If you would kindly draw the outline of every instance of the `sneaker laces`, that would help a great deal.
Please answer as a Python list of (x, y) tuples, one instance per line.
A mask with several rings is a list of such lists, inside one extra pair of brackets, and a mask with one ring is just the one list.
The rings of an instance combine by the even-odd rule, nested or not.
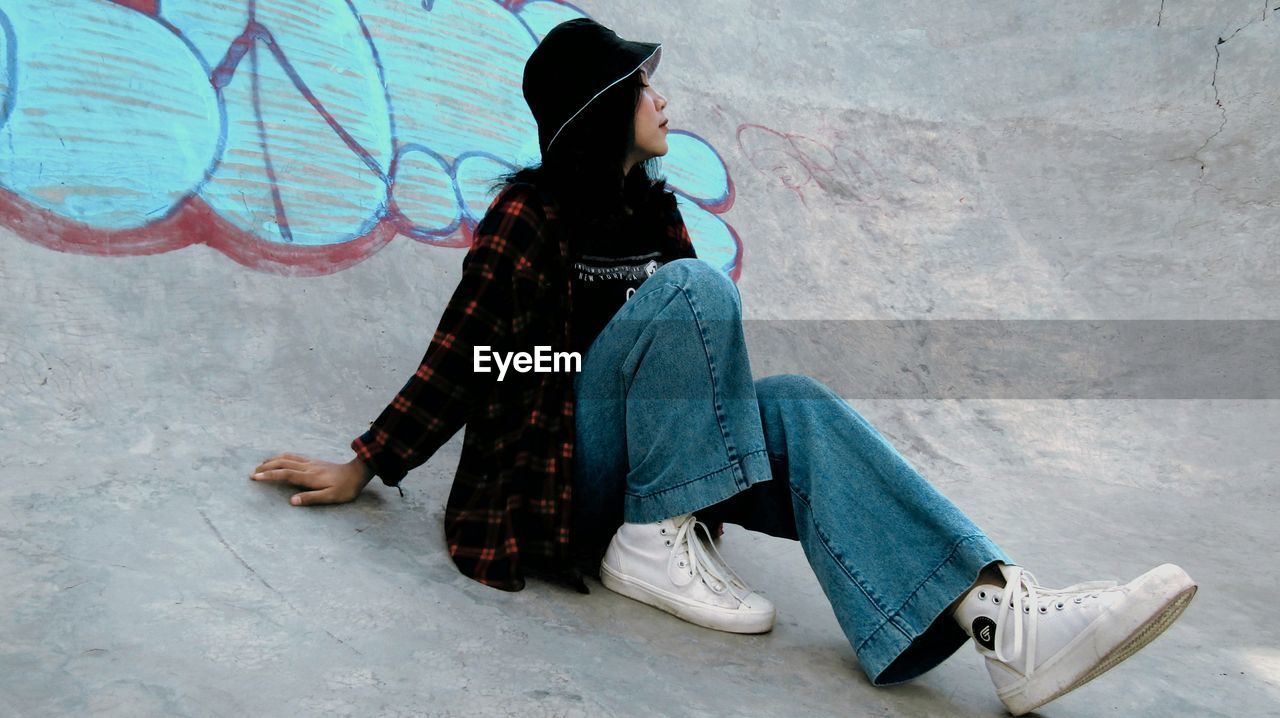
[[(1025, 676), (1030, 678), (1035, 668), (1038, 620), (1040, 613), (1038, 609), (1040, 597), (1058, 596), (1112, 588), (1118, 584), (1112, 580), (1083, 582), (1059, 589), (1051, 589), (1040, 586), (1032, 573), (1019, 566), (1003, 565), (1001, 569), (1007, 580), (999, 603), (1012, 613), (1014, 637), (1014, 646), (1012, 654), (1006, 657), (1003, 652), (1003, 638), (1006, 621), (997, 620), (994, 639), (996, 659), (1006, 663), (1011, 663), (1018, 658), (1026, 646), (1026, 665)], [(1022, 641), (1023, 622), (1019, 616), (1020, 611), (1029, 615), (1027, 642)], [(1026, 607), (1036, 607), (1036, 610), (1024, 610), (1024, 598)]]
[[(744, 602), (749, 591), (744, 581), (729, 567), (712, 542), (709, 529), (706, 524), (689, 515), (679, 525), (674, 541), (675, 550), (670, 555), (668, 566), (682, 554), (688, 556), (690, 574), (701, 580), (715, 593), (722, 594), (727, 590), (740, 602)], [(699, 538), (697, 531), (700, 527), (707, 538), (705, 545)]]

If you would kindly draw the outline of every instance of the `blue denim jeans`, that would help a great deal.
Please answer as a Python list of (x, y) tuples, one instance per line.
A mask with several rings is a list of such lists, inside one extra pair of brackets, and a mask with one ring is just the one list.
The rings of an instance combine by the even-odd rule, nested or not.
[(774, 536), (797, 539), (863, 669), (875, 686), (907, 681), (938, 665), (969, 639), (944, 610), (973, 584), (983, 568), (997, 561), (1013, 563), (970, 519), (919, 475), (881, 434), (829, 387), (805, 375), (777, 375), (753, 381), (742, 329), (740, 296), (733, 280), (700, 259), (681, 259), (660, 267), (619, 310), (589, 348), (575, 382), (576, 439), (574, 463), (574, 532), (594, 560), (622, 522), (647, 523), (691, 511), (703, 522), (725, 521)]

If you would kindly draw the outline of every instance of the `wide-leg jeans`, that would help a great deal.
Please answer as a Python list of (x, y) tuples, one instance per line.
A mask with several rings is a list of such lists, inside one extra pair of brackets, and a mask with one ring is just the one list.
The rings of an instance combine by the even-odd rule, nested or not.
[(827, 386), (809, 376), (786, 374), (753, 380), (741, 324), (741, 299), (734, 281), (701, 259), (681, 259), (663, 265), (642, 284), (592, 343), (575, 378), (574, 530), (578, 540), (601, 551), (621, 522), (646, 523), (693, 511), (702, 522), (724, 521), (775, 536), (798, 540), (861, 666), (874, 685), (886, 685), (909, 680), (938, 665), (969, 639), (944, 610), (973, 584), (982, 568), (998, 561), (1013, 563), (963, 512), (928, 483), (871, 424)]

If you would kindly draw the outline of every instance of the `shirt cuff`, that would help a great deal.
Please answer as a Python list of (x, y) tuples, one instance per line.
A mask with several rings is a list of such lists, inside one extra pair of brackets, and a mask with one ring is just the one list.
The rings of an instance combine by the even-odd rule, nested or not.
[(401, 462), (396, 459), (390, 450), (376, 442), (372, 430), (352, 440), (351, 449), (368, 465), (375, 475), (379, 477), (386, 486), (395, 487), (403, 480), (407, 473)]

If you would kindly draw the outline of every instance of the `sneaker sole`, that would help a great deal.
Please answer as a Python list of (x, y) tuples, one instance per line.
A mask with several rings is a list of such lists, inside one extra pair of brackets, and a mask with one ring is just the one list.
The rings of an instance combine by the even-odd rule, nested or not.
[[(1199, 588), (1184, 571), (1168, 563), (1150, 571), (1139, 579), (1146, 583), (1157, 582), (1156, 587), (1162, 590), (1149, 598), (1150, 609), (1134, 614), (1147, 616), (1135, 625), (1105, 625), (1105, 619), (1118, 615), (1117, 609), (1129, 603), (1117, 605), (1094, 623), (1095, 630), (1078, 638), (1060, 654), (1062, 658), (1034, 673), (1030, 680), (1007, 693), (999, 693), (999, 697), (1013, 715), (1023, 715), (1085, 684), (1114, 667), (1148, 644), (1167, 629), (1184, 611)], [(1098, 660), (1082, 659), (1080, 653), (1091, 645), (1105, 644), (1108, 633), (1123, 635), (1108, 652)], [(1069, 667), (1073, 660), (1081, 666)]]
[(724, 609), (720, 610), (700, 604), (692, 604), (679, 597), (661, 590), (649, 584), (618, 573), (602, 561), (600, 568), (601, 583), (610, 590), (673, 615), (693, 624), (720, 631), (745, 634), (769, 633), (774, 624), (776, 612), (760, 613), (743, 613)]

